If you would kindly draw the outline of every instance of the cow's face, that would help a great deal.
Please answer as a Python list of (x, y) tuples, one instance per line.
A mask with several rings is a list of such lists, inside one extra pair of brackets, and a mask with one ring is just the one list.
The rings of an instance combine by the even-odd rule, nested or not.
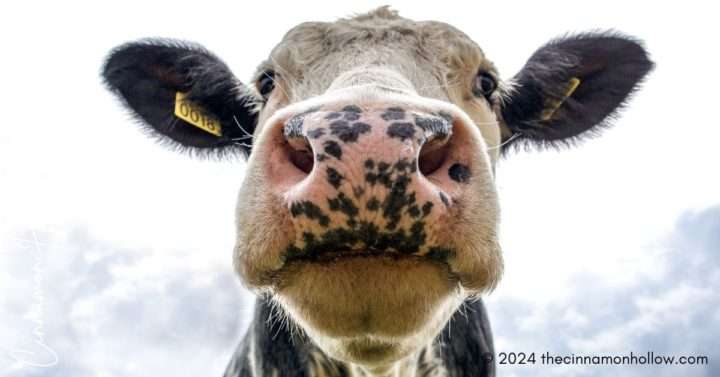
[[(503, 84), (491, 62), (470, 38), (447, 24), (405, 20), (384, 8), (370, 14), (331, 23), (305, 23), (291, 30), (260, 67), (253, 87), (244, 87), (216, 57), (199, 47), (180, 42), (148, 40), (122, 46), (112, 53), (104, 70), (106, 81), (154, 132), (194, 151), (250, 151), (246, 177), (238, 195), (235, 267), (248, 287), (271, 296), (324, 351), (337, 358), (371, 366), (398, 360), (433, 339), (467, 296), (495, 287), (502, 273), (502, 259), (497, 240), (498, 201), (494, 185), (494, 168), (501, 150), (517, 142), (548, 144), (571, 141), (584, 132), (602, 125), (652, 66), (639, 44), (616, 34), (585, 34), (553, 41), (536, 52), (524, 68), (509, 84)], [(184, 93), (188, 107), (216, 120), (217, 124), (174, 114), (177, 92)]]

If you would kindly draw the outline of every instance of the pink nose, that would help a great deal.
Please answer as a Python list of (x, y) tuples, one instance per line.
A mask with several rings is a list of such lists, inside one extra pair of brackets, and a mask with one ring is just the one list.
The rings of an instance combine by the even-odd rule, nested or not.
[(274, 182), (285, 188), (284, 193), (294, 233), (294, 242), (287, 250), (287, 259), (332, 257), (342, 253), (396, 253), (428, 256), (443, 259), (453, 252), (444, 247), (454, 196), (467, 188), (472, 175), (472, 165), (460, 153), (462, 143), (454, 129), (453, 118), (450, 114), (415, 111), (399, 107), (361, 108), (353, 104), (337, 109), (316, 109), (292, 117), (283, 124), (285, 158), (276, 159), (273, 171), (280, 175)]

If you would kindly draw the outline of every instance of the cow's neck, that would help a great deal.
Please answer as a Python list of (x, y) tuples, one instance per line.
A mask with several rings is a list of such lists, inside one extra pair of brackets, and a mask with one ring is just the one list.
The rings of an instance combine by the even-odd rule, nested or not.
[(336, 361), (331, 359), (317, 348), (312, 352), (310, 366), (311, 373), (308, 373), (309, 376), (326, 376), (371, 377), (393, 377), (426, 376), (446, 376), (443, 360), (435, 352), (435, 346), (429, 345), (422, 350), (390, 365), (369, 369), (356, 365), (352, 365)]
[(487, 356), (493, 354), (492, 339), (484, 307), (481, 300), (467, 301), (462, 311), (455, 314), (451, 320), (452, 326), (447, 326), (436, 340), (416, 353), (392, 365), (374, 370), (369, 370), (337, 361), (328, 357), (306, 337), (288, 330), (287, 325), (278, 320), (271, 320), (277, 316), (267, 298), (261, 298), (257, 300), (254, 318), (245, 337), (235, 353), (225, 373), (225, 377), (249, 377), (272, 376), (295, 377), (333, 377), (337, 376), (352, 377), (368, 377), (445, 376), (450, 377), (473, 376), (481, 377), (494, 376), (494, 363)]

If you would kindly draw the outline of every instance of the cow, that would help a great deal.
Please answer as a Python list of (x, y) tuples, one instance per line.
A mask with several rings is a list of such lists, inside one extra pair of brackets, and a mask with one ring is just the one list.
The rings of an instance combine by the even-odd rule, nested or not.
[(254, 319), (227, 368), (224, 376), (494, 376), (496, 368), (491, 330), (481, 295), (493, 289), (502, 277), (503, 261), (498, 238), (499, 211), (494, 172), (499, 159), (521, 149), (567, 147), (608, 127), (654, 65), (640, 40), (615, 31), (596, 31), (563, 35), (540, 47), (514, 77), (503, 81), (494, 65), (473, 40), (448, 23), (405, 19), (387, 7), (331, 22), (305, 22), (291, 29), (260, 65), (249, 86), (242, 83), (218, 57), (198, 44), (170, 39), (142, 39), (112, 49), (102, 68), (102, 79), (148, 133), (166, 145), (197, 157), (248, 157), (236, 208), (236, 241), (232, 263), (243, 284), (257, 295)]

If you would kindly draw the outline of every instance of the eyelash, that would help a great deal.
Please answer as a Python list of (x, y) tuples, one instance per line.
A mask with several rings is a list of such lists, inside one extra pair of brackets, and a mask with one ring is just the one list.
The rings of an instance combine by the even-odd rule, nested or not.
[(481, 71), (473, 78), (473, 83), (472, 88), (473, 94), (477, 97), (482, 97), (490, 101), (492, 95), (497, 89), (498, 84), (496, 79), (493, 75), (487, 72)]

